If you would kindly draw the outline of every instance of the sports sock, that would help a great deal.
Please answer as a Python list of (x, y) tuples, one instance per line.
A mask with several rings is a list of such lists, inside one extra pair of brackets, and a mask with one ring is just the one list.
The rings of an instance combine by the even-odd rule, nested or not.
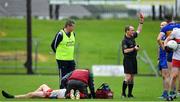
[(162, 96), (166, 98), (167, 96), (168, 98), (168, 91), (166, 90), (164, 90)]
[(7, 98), (14, 98), (14, 96), (7, 93), (8, 92), (2, 91), (2, 95)]
[(127, 81), (123, 81), (122, 92), (123, 95), (125, 95), (127, 86)]
[(128, 84), (128, 95), (132, 95), (133, 85), (134, 87), (134, 82), (133, 81), (129, 81)]
[(169, 91), (165, 90), (164, 89), (163, 94), (168, 94), (168, 92)]

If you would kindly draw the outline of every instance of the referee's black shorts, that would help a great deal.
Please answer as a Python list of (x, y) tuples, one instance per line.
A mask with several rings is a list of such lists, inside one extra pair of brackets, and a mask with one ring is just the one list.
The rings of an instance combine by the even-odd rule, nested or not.
[(137, 74), (137, 61), (136, 57), (124, 57), (123, 61), (124, 71), (125, 74)]

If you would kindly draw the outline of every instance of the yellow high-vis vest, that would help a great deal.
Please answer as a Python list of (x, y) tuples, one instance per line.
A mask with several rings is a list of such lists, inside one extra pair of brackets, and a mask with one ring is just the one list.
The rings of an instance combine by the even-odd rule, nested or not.
[(61, 30), (61, 31), (63, 34), (63, 39), (62, 40), (59, 44), (56, 50), (56, 59), (59, 60), (74, 60), (74, 51), (75, 41), (75, 37), (73, 32), (70, 33), (70, 37), (68, 37), (64, 31), (65, 30)]

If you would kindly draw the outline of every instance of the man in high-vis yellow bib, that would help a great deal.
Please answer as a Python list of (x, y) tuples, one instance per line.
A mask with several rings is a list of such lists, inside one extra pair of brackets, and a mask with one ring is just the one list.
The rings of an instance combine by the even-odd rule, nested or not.
[[(75, 22), (71, 20), (67, 20), (63, 29), (59, 31), (58, 32), (55, 37), (51, 45), (52, 50), (55, 52), (57, 64), (58, 64), (59, 74), (59, 82), (61, 82), (61, 78), (67, 74), (68, 73), (74, 70), (75, 70), (74, 52), (75, 42), (75, 33), (72, 31), (74, 30)], [(60, 86), (60, 89), (64, 88), (61, 84)]]

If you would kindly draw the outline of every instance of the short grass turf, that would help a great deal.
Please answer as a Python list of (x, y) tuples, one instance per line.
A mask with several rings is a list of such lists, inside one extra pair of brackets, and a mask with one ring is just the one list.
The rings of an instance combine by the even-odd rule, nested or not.
[[(159, 77), (148, 77), (139, 76), (135, 77), (135, 83), (133, 93), (135, 97), (136, 98), (131, 99), (125, 98), (123, 99), (120, 97), (121, 93), (121, 89), (122, 85), (123, 77), (94, 77), (95, 85), (96, 90), (101, 84), (105, 82), (109, 84), (111, 89), (114, 93), (114, 97), (113, 99), (105, 100), (97, 99), (79, 100), (77, 101), (95, 101), (99, 102), (106, 101), (162, 101), (164, 100), (157, 98), (161, 95), (162, 91), (162, 79)], [(0, 90), (4, 90), (7, 91), (12, 94), (20, 94), (35, 90), (39, 86), (42, 84), (47, 84), (54, 89), (58, 89), (59, 84), (58, 79), (58, 75), (14, 75), (0, 75)], [(4, 98), (0, 93), (0, 101), (45, 101), (43, 100), (48, 101), (71, 101), (73, 100), (61, 99), (17, 99), (8, 99)], [(177, 97), (176, 101), (180, 101), (179, 97), (178, 99)]]

